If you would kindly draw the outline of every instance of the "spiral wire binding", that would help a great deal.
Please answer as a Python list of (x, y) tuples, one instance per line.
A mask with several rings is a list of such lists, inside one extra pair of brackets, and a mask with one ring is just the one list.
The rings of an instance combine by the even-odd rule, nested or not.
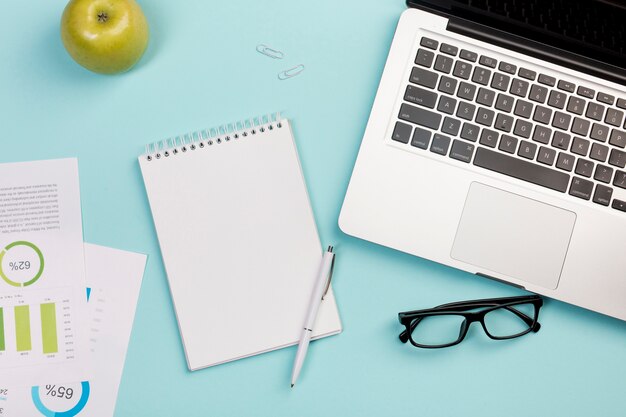
[(207, 129), (191, 132), (178, 136), (172, 137), (146, 145), (145, 153), (144, 155), (147, 161), (151, 161), (174, 156), (191, 151), (220, 144), (259, 133), (264, 133), (269, 130), (282, 127), (280, 112), (270, 114), (234, 122)]

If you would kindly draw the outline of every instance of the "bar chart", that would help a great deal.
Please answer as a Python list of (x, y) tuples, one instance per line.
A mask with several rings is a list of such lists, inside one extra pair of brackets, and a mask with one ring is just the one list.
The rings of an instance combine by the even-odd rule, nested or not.
[(74, 356), (74, 337), (71, 324), (74, 322), (70, 300), (61, 293), (56, 297), (51, 297), (48, 290), (45, 296), (38, 296), (34, 294), (24, 295), (0, 295), (0, 364), (12, 362), (17, 366), (70, 359)]
[[(17, 352), (33, 351), (32, 334), (37, 331), (41, 332), (42, 354), (53, 354), (59, 352), (58, 343), (56, 303), (43, 303), (38, 306), (40, 314), (40, 329), (33, 328), (31, 317), (31, 305), (21, 305), (13, 307), (13, 314), (15, 326), (15, 339)], [(6, 342), (7, 336), (5, 333), (5, 308), (0, 308), (0, 352), (6, 350)]]

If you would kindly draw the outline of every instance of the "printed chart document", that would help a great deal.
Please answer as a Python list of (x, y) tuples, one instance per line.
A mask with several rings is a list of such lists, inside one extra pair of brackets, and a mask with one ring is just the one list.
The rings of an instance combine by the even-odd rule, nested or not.
[(33, 162), (0, 164), (0, 386), (7, 387), (39, 384), (65, 376), (72, 379), (84, 379), (88, 377), (88, 348), (85, 328), (86, 316), (84, 249), (77, 159), (63, 159)]
[(40, 386), (4, 389), (0, 387), (0, 411), (0, 417), (113, 417), (126, 354), (147, 256), (93, 245), (85, 244), (85, 259), (87, 271), (87, 292), (89, 311), (89, 343), (93, 365), (93, 377), (87, 381), (49, 382)]

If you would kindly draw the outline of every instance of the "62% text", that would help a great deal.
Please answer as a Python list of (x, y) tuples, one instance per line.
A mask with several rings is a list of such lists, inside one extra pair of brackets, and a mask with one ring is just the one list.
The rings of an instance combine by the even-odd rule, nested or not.
[(9, 267), (11, 271), (14, 271), (27, 270), (31, 268), (31, 262), (29, 261), (16, 261), (14, 262), (9, 262)]

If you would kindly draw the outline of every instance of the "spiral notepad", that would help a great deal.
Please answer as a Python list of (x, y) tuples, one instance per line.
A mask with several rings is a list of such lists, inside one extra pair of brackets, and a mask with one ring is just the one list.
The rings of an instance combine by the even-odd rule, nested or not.
[[(291, 130), (289, 121), (274, 115), (196, 132), (148, 145), (145, 153), (139, 159), (176, 313), (189, 369), (194, 370), (276, 349), (297, 343), (322, 255), (322, 250)], [(314, 331), (316, 338), (341, 332), (341, 325), (333, 294), (330, 290), (321, 307)]]

